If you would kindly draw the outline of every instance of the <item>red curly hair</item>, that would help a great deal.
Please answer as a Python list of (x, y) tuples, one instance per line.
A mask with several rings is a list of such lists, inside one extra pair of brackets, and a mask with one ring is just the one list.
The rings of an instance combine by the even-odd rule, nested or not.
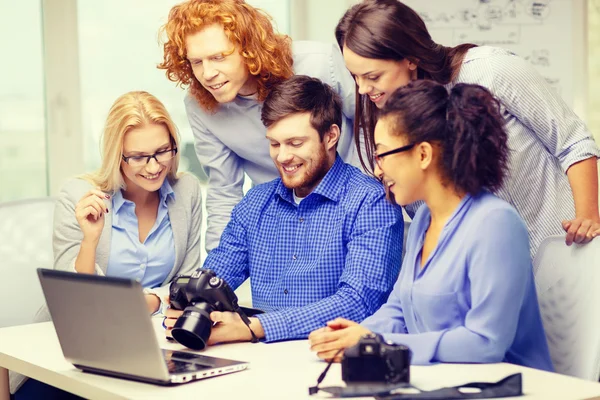
[(191, 95), (199, 102), (200, 106), (208, 111), (214, 111), (219, 103), (200, 83), (194, 75), (186, 52), (186, 37), (197, 32), (214, 23), (222, 25), (228, 38), (239, 50), (251, 75), (256, 76), (258, 101), (264, 101), (273, 86), (293, 75), (292, 64), (291, 41), (289, 37), (275, 32), (271, 22), (272, 18), (264, 12), (247, 4), (242, 0), (190, 0), (173, 7), (170, 11), (168, 21), (159, 31), (167, 37), (164, 46), (164, 60), (157, 68), (166, 70), (166, 77), (181, 87), (189, 86)]

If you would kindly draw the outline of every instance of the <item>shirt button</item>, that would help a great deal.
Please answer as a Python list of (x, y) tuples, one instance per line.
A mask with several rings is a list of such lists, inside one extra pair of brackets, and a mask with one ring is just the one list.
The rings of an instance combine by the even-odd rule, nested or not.
[(135, 279), (137, 282), (141, 282), (141, 278), (137, 278)]
[(145, 269), (146, 268), (146, 264), (144, 263), (143, 262), (140, 266), (141, 269)]
[(284, 294), (288, 295), (286, 294), (288, 294), (288, 290), (286, 288), (284, 291)]
[(292, 257), (293, 260), (297, 260), (297, 255), (294, 254)]
[(304, 222), (305, 219), (302, 217), (300, 217), (299, 220), (299, 222)]

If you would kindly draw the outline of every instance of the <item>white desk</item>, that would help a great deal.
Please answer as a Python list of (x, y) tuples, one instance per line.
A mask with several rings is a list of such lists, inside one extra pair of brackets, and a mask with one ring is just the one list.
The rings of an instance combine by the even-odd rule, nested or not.
[[(64, 359), (52, 323), (37, 324), (0, 329), (0, 366), (34, 378), (87, 398), (100, 399), (185, 399), (192, 398), (221, 400), (228, 399), (250, 400), (255, 399), (309, 399), (308, 387), (314, 385), (325, 364), (317, 359), (309, 350), (308, 341), (296, 341), (267, 344), (240, 343), (210, 347), (204, 354), (251, 362), (248, 370), (214, 378), (173, 387), (163, 387), (80, 372)], [(473, 381), (496, 381), (508, 375), (518, 372), (523, 372), (524, 392), (528, 395), (523, 399), (558, 399), (562, 400), (600, 398), (600, 384), (508, 364), (502, 363), (485, 365), (443, 364), (425, 367), (416, 365), (411, 368), (412, 383), (421, 389), (430, 390), (445, 386), (453, 386)], [(339, 365), (333, 365), (323, 385), (338, 385), (342, 383)], [(159, 325), (161, 321), (156, 320), (156, 331), (163, 348), (182, 349), (181, 345), (167, 342)]]

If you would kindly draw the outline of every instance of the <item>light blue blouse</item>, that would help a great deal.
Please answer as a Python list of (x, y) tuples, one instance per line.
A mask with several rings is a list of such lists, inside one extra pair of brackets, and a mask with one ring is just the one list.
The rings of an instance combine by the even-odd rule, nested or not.
[(169, 196), (174, 196), (174, 191), (166, 178), (159, 191), (160, 200), (156, 220), (143, 244), (139, 240), (138, 219), (135, 213), (135, 204), (131, 201), (123, 198), (121, 191), (116, 192), (112, 199), (112, 229), (110, 253), (106, 275), (132, 279), (136, 279), (145, 288), (155, 288), (161, 285), (172, 269), (175, 262), (175, 248), (172, 229), (168, 213), (167, 200)]
[(407, 241), (406, 254), (399, 277), (387, 302), (375, 314), (363, 321), (362, 325), (394, 342), (406, 345), (413, 351), (413, 364), (425, 364), (437, 362), (477, 363), (508, 362), (549, 371), (553, 370), (537, 300), (529, 250), (528, 233), (523, 221), (509, 204), (488, 192), (483, 192), (476, 196), (465, 196), (441, 232), (437, 245), (421, 269), (421, 254), (425, 235), (430, 222), (430, 211), (426, 205), (419, 208), (411, 225)]

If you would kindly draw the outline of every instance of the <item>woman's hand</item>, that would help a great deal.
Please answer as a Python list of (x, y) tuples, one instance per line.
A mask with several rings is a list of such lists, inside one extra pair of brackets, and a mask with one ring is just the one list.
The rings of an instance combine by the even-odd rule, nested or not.
[(148, 310), (151, 315), (158, 311), (160, 307), (161, 304), (160, 299), (157, 294), (150, 293), (149, 294), (145, 294), (145, 299), (147, 304)]
[(341, 360), (343, 354), (343, 350), (356, 344), (362, 336), (371, 333), (369, 330), (355, 322), (342, 318), (338, 318), (328, 322), (326, 327), (311, 332), (308, 338), (311, 346), (311, 350), (317, 352), (318, 357), (327, 361), (333, 360), (337, 362)]
[(563, 229), (567, 232), (565, 241), (567, 245), (571, 245), (572, 243), (583, 244), (590, 242), (595, 237), (600, 235), (600, 222), (587, 218), (577, 218), (573, 220), (567, 220), (562, 222)]
[(83, 240), (87, 242), (97, 244), (104, 226), (104, 214), (108, 213), (108, 209), (104, 201), (111, 198), (109, 195), (96, 188), (86, 193), (75, 206), (75, 216), (84, 236)]

